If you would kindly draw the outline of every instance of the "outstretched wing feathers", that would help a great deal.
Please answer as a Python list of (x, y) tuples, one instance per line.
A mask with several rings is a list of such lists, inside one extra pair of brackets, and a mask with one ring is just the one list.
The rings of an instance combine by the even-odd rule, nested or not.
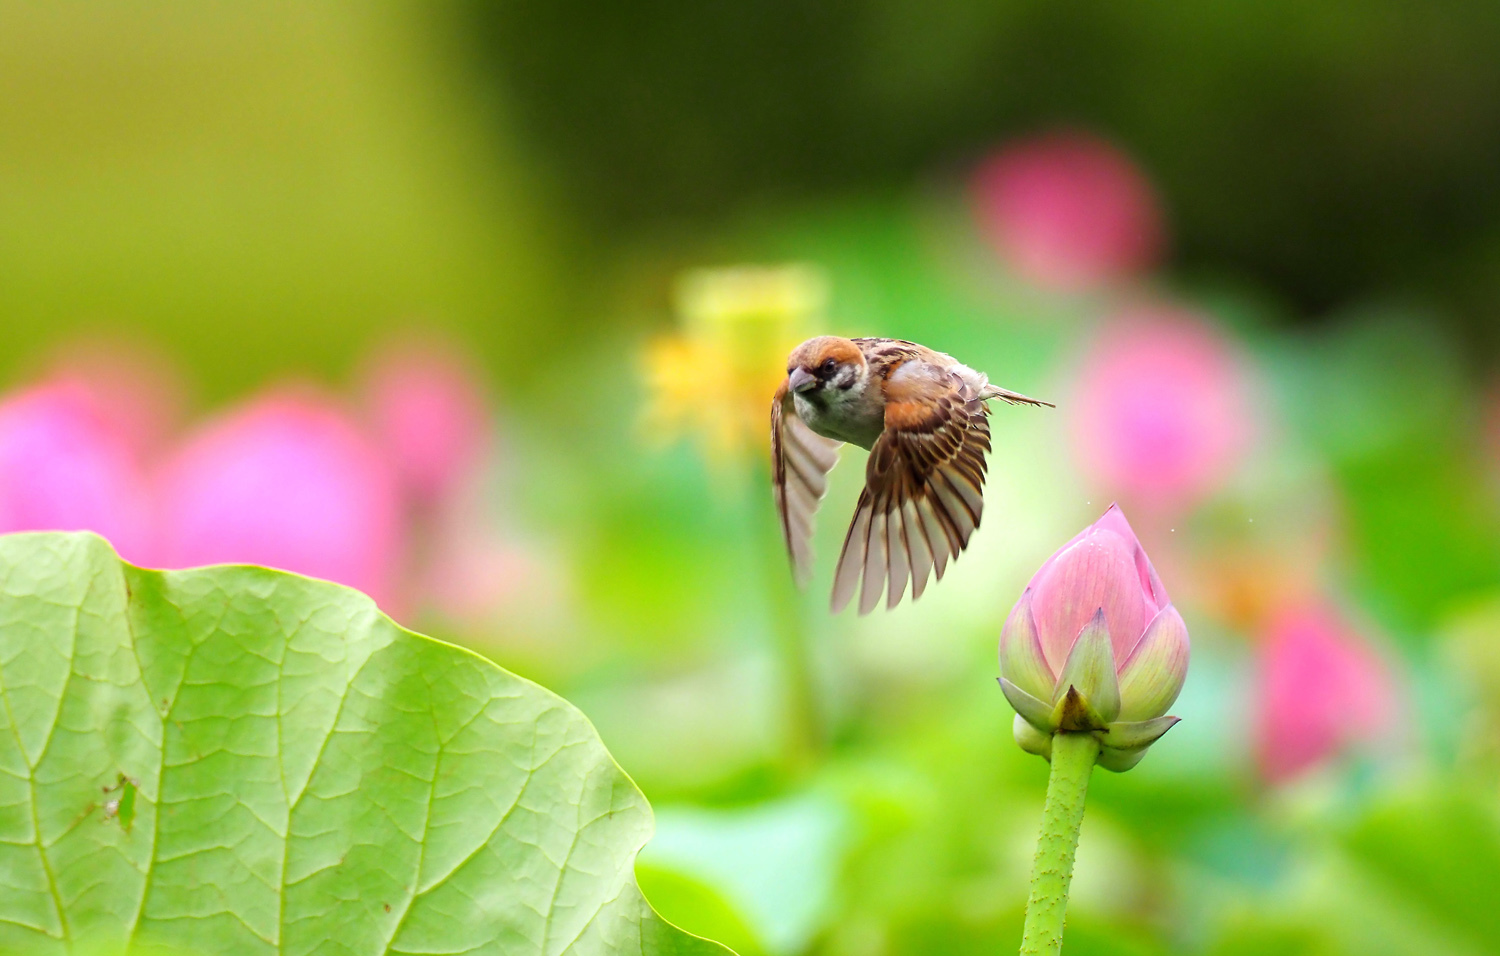
[(923, 363), (910, 363), (886, 381), (885, 430), (872, 448), (867, 465), (866, 486), (860, 497), (835, 576), (832, 604), (835, 613), (847, 605), (859, 588), (861, 615), (873, 610), (885, 592), (888, 608), (897, 605), (910, 582), (913, 600), (924, 591), (930, 572), (940, 580), (949, 561), (965, 548), (982, 518), (986, 455), (990, 448), (988, 410), (978, 390), (961, 376), (946, 369)]
[(839, 442), (817, 435), (797, 415), (784, 382), (773, 398), (771, 414), (772, 472), (775, 501), (795, 579), (800, 586), (806, 583), (812, 564), (811, 542), (814, 515), (827, 488), (827, 474), (837, 462)]

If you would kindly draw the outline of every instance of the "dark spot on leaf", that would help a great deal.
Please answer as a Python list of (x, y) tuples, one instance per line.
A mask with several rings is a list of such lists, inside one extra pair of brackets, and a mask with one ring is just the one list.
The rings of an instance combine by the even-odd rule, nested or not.
[(391, 911), (391, 907), (389, 903), (385, 903), (383, 906), (384, 912), (388, 913)]
[(120, 795), (104, 803), (104, 820), (116, 819), (124, 831), (129, 832), (135, 815), (137, 786), (136, 782), (120, 772), (115, 785), (100, 788), (106, 794), (118, 791)]
[(131, 828), (135, 814), (137, 787), (135, 783), (122, 775), (121, 787), (122, 791), (118, 804), (117, 816), (123, 830), (128, 833)]

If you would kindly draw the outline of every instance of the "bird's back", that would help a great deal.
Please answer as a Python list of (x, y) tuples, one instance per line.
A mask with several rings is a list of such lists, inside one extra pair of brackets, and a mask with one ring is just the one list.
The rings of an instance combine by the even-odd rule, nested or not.
[(900, 366), (914, 362), (950, 371), (958, 375), (977, 393), (981, 391), (989, 384), (987, 375), (966, 365), (949, 355), (906, 340), (883, 338), (860, 338), (851, 340), (861, 349), (872, 368), (881, 379), (887, 378)]

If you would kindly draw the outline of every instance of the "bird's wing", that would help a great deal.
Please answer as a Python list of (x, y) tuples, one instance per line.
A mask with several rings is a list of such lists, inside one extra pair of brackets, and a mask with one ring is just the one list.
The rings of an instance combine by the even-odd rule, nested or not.
[(827, 474), (837, 462), (840, 442), (818, 435), (798, 416), (790, 393), (784, 381), (773, 398), (771, 413), (772, 471), (774, 497), (795, 579), (800, 586), (806, 583), (812, 564), (811, 541), (814, 515), (827, 488)]
[(867, 614), (879, 601), (882, 591), (888, 592), (887, 607), (897, 605), (910, 578), (913, 601), (923, 593), (930, 570), (940, 579), (950, 558), (961, 552), (980, 523), (987, 451), (991, 450), (987, 408), (974, 386), (950, 370), (925, 363), (907, 363), (887, 380), (884, 430), (871, 449), (865, 482), (835, 575), (832, 604), (835, 614), (845, 607), (861, 584), (860, 614)]

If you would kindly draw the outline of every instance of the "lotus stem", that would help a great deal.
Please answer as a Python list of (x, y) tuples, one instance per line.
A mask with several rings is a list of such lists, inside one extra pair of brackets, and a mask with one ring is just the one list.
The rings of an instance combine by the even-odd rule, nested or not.
[(1061, 951), (1068, 896), (1090, 777), (1100, 745), (1092, 734), (1061, 732), (1054, 735), (1051, 748), (1051, 766), (1044, 811), (1034, 861), (1022, 943), (1020, 949), (1021, 956), (1057, 956)]

